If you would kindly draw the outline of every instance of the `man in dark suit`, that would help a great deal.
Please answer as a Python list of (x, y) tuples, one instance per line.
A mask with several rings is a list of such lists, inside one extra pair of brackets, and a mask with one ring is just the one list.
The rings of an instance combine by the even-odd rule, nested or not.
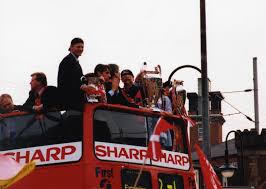
[(59, 99), (57, 91), (57, 88), (53, 86), (47, 86), (47, 81), (46, 76), (44, 73), (40, 72), (36, 72), (36, 73), (31, 74), (31, 81), (30, 83), (31, 87), (31, 91), (29, 92), (29, 96), (25, 103), (23, 105), (23, 110), (28, 111), (40, 112), (41, 111), (46, 111), (53, 108), (57, 108), (59, 103), (58, 101)]
[(69, 49), (70, 53), (62, 60), (59, 66), (57, 82), (60, 95), (61, 101), (63, 108), (70, 109), (78, 110), (82, 110), (84, 101), (84, 93), (80, 88), (82, 83), (81, 82), (81, 78), (83, 75), (82, 69), (79, 63), (78, 58), (82, 54), (84, 46), (84, 43), (82, 39), (78, 38), (74, 38), (71, 42), (70, 48)]

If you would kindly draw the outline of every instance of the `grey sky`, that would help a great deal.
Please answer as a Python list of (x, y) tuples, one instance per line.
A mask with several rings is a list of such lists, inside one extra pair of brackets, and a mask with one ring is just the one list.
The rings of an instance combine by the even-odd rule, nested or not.
[[(27, 99), (29, 88), (30, 74), (36, 71), (46, 72), (49, 85), (56, 85), (56, 80), (59, 63), (66, 54), (71, 38), (78, 36), (85, 40), (85, 51), (80, 60), (84, 73), (93, 71), (95, 65), (99, 63), (118, 63), (122, 69), (129, 68), (136, 74), (139, 70), (142, 62), (147, 61), (150, 67), (161, 64), (163, 72), (163, 78), (166, 79), (173, 69), (181, 65), (188, 64), (200, 67), (200, 35), (199, 0), (136, 0), (132, 1), (126, 0), (89, 0), (85, 1), (47, 0), (43, 1), (29, 0), (18, 1), (12, 0), (0, 0), (0, 58), (1, 62), (0, 77), (0, 93), (10, 93), (13, 97), (16, 104), (21, 104)], [(229, 91), (241, 90), (253, 87), (252, 62), (252, 57), (257, 56), (258, 60), (260, 115), (261, 127), (266, 128), (266, 100), (265, 80), (266, 68), (264, 63), (266, 59), (266, 24), (264, 20), (266, 16), (266, 0), (206, 0), (207, 11), (208, 73), (212, 83), (212, 90)], [(224, 94), (226, 100), (251, 117), (254, 118), (253, 93)], [(227, 122), (223, 126), (224, 135), (232, 129), (242, 129), (254, 127), (254, 124), (241, 115), (225, 116)], [(193, 70), (186, 69), (175, 73), (174, 78), (184, 80), (187, 91), (191, 92), (197, 90), (197, 79), (200, 75)], [(234, 109), (223, 103), (223, 114), (236, 113)]]

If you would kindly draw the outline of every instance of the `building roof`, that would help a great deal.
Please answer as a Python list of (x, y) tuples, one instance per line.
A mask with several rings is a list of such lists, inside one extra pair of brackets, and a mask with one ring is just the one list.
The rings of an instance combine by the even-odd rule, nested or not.
[[(220, 144), (211, 146), (211, 157), (213, 158), (224, 157), (225, 153), (225, 142), (221, 143)], [(228, 143), (228, 151), (229, 155), (233, 155), (237, 154), (237, 150), (235, 146), (235, 139), (232, 139), (227, 141)], [(196, 152), (194, 152), (196, 151), (192, 152), (192, 159), (193, 161), (198, 160), (198, 157)]]

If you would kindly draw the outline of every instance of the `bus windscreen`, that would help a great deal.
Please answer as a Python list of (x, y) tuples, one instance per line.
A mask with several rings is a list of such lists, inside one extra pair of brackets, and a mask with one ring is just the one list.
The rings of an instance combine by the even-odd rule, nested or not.
[[(159, 118), (158, 116), (147, 116), (123, 112), (113, 111), (101, 109), (95, 110), (94, 117), (93, 130), (95, 154), (98, 159), (106, 161), (112, 161), (133, 163), (142, 164), (146, 156), (149, 139)], [(181, 126), (180, 124), (173, 120), (167, 119), (169, 123), (175, 126), (175, 131), (169, 130), (160, 134), (160, 141), (163, 151), (163, 158), (159, 160), (147, 160), (147, 164), (164, 167), (175, 168), (184, 170), (188, 170), (190, 166), (188, 159), (188, 151), (185, 138), (186, 128)]]

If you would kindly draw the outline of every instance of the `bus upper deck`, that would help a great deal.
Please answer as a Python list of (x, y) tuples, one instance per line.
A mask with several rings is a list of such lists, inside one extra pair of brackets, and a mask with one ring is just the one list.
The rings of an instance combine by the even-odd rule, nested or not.
[[(195, 186), (193, 182), (193, 171), (187, 132), (187, 124), (185, 120), (180, 117), (161, 112), (153, 112), (147, 109), (140, 109), (132, 108), (116, 105), (100, 104), (86, 104), (82, 113), (74, 110), (48, 112), (44, 114), (14, 113), (7, 115), (0, 120), (0, 153), (5, 154), (13, 158), (20, 163), (25, 163), (31, 161), (36, 161), (37, 167), (35, 171), (11, 187), (16, 189), (25, 188), (62, 188), (66, 189), (71, 188), (102, 188), (115, 189), (119, 188), (128, 189), (132, 188), (140, 171), (142, 170), (136, 189), (151, 188), (170, 189), (192, 188)], [(159, 159), (146, 159), (148, 143), (158, 119), (163, 115), (165, 120), (176, 128), (175, 130), (169, 130), (160, 134), (160, 143), (162, 147), (163, 156)]]

